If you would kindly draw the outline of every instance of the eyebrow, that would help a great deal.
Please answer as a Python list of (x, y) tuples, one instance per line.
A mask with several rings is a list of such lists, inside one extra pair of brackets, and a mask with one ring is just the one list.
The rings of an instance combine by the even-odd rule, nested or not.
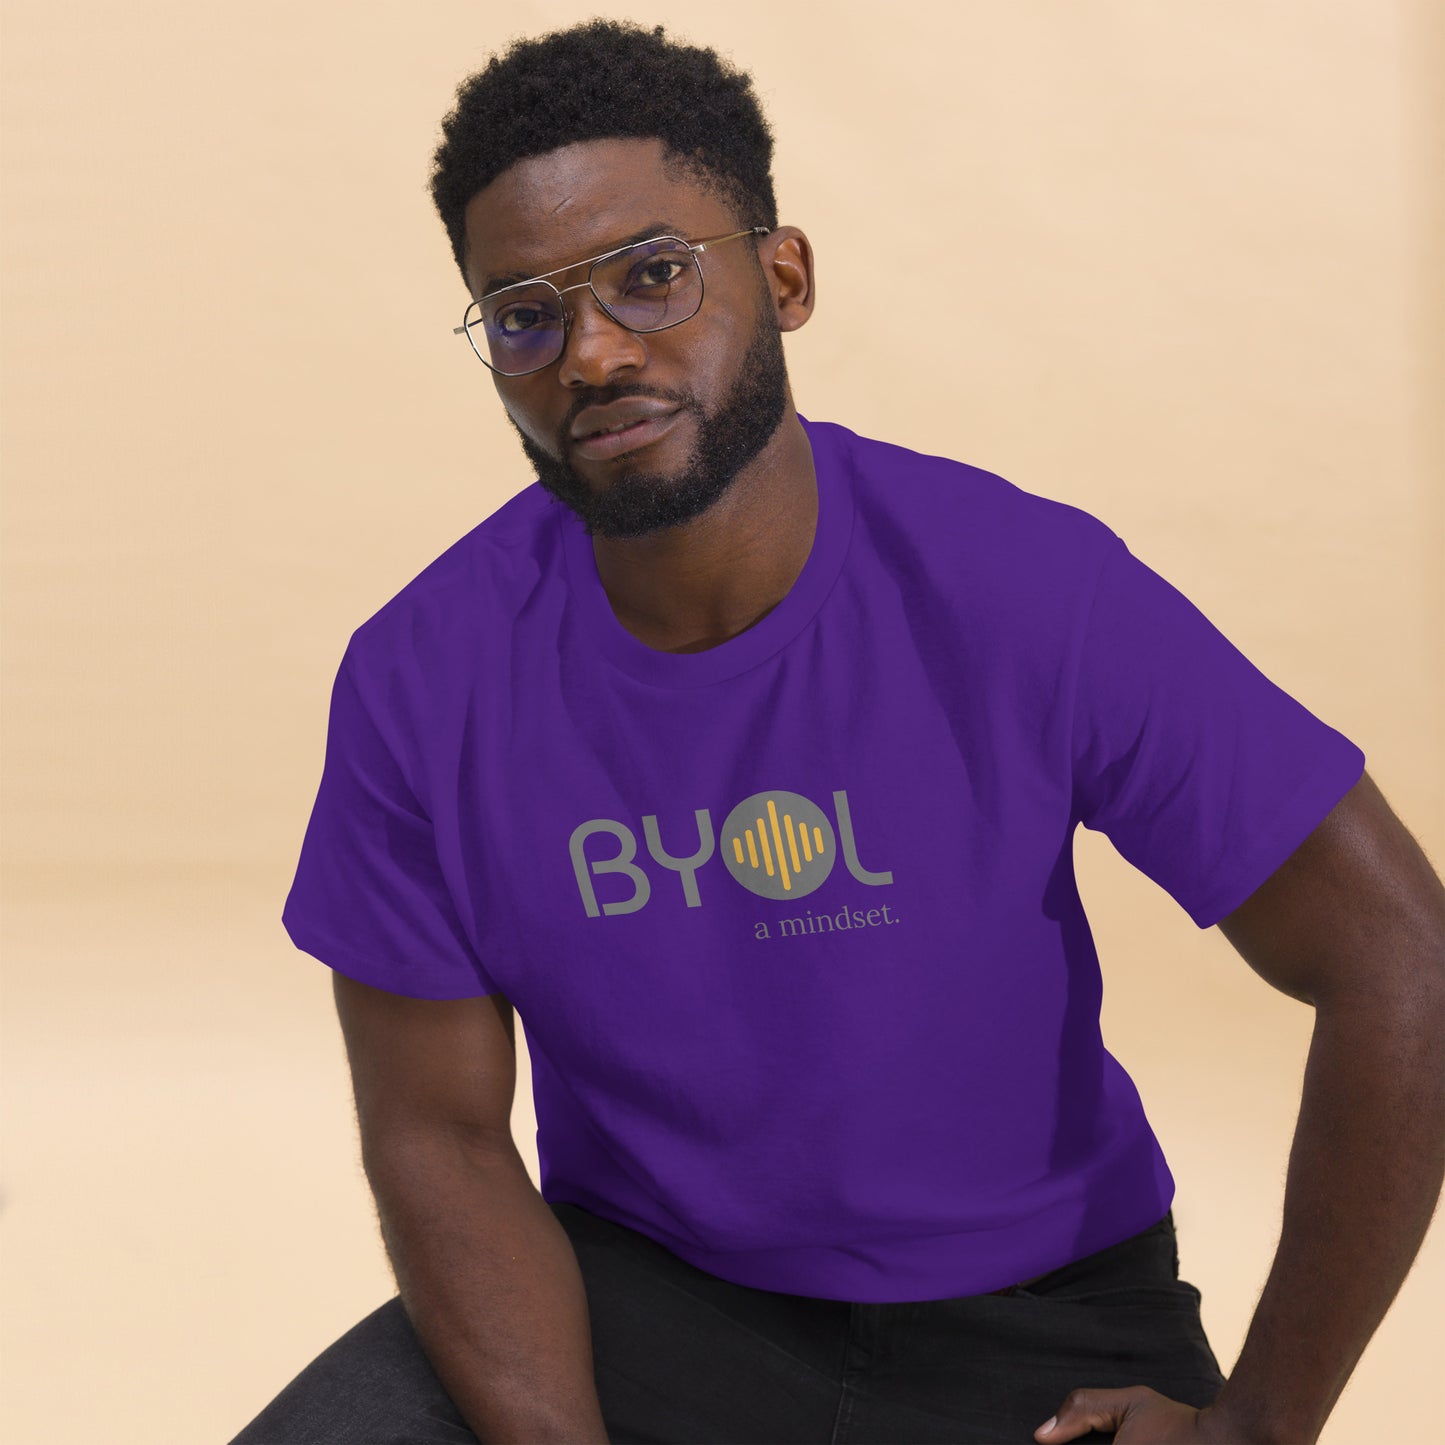
[[(583, 260), (590, 260), (625, 246), (664, 235), (675, 235), (685, 240), (682, 229), (667, 221), (657, 221), (617, 240), (601, 252)], [(485, 296), (501, 288), (547, 275), (555, 274), (559, 271), (571, 269), (582, 262), (578, 261), (543, 273), (529, 273), (515, 272), (510, 274), (489, 276), (484, 280), (481, 295)]]

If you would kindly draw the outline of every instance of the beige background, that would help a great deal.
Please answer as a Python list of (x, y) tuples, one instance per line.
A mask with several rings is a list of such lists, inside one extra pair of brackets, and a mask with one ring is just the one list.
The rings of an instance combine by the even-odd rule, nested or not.
[[(4, 919), (3, 1440), (23, 1445), (223, 1441), (392, 1287), (359, 1161), (328, 969), (291, 946), (278, 920), (319, 776), (329, 687), (348, 633), (455, 539), (533, 480), (482, 368), (452, 333), (467, 299), (425, 188), (429, 157), (456, 84), (505, 42), (597, 13), (571, 4), (5, 0), (3, 11)], [(1445, 856), (1442, 756), (1442, 436), (1441, 6), (1430, 1), (990, 0), (944, 6), (732, 2), (603, 11), (675, 28), (751, 70), (775, 131), (781, 220), (804, 227), (815, 247), (821, 300), (809, 326), (785, 340), (797, 403), (806, 415), (980, 465), (1103, 518), (1288, 691), (1360, 744), (1379, 785), (1437, 863)], [(1078, 870), (1106, 972), (1104, 1038), (1135, 1079), (1175, 1174), (1183, 1272), (1203, 1289), (1205, 1325), (1227, 1372), (1272, 1259), (1312, 1013), (1258, 981), (1217, 930), (1203, 931), (1100, 836), (1079, 831)], [(1324, 1432), (1327, 1443), (1434, 1440), (1443, 1244), (1436, 1228)], [(941, 260), (934, 292), (891, 301), (878, 282), (919, 250)], [(535, 1171), (529, 1077), (522, 1073), (514, 1126)]]

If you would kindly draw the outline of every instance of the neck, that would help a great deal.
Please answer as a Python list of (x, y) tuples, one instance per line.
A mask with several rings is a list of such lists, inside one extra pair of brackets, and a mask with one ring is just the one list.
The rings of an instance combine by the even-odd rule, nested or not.
[(642, 641), (659, 651), (694, 652), (717, 646), (751, 627), (775, 607), (789, 591), (804, 566), (812, 546), (818, 510), (817, 485), (811, 448), (790, 398), (778, 429), (767, 445), (740, 472), (716, 504), (687, 523), (636, 538), (592, 537), (598, 573), (618, 621)]

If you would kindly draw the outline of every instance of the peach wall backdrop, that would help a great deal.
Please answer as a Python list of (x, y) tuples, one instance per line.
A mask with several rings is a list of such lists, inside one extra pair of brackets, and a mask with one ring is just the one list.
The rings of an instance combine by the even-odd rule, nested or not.
[[(1371, 773), (1434, 860), (1445, 859), (1442, 339), (1442, 8), (1428, 0), (992, 0), (928, 5), (717, 3), (595, 10), (572, 4), (4, 0), (0, 79), (3, 240), (4, 1155), (0, 1436), (16, 1445), (225, 1441), (319, 1351), (393, 1292), (359, 1158), (328, 969), (291, 946), (279, 918), (319, 776), (329, 687), (348, 634), (443, 549), (533, 479), (483, 370), (452, 331), (467, 299), (425, 188), (428, 162), (456, 84), (508, 41), (601, 13), (671, 26), (751, 70), (775, 130), (781, 219), (806, 230), (817, 253), (819, 307), (785, 348), (804, 414), (979, 465), (1103, 518), (1281, 685), (1363, 747)], [(1203, 931), (1100, 836), (1079, 831), (1078, 873), (1105, 967), (1104, 1040), (1133, 1076), (1173, 1168), (1183, 1274), (1202, 1288), (1205, 1325), (1227, 1372), (1272, 1259), (1312, 1013), (1258, 980), (1217, 930)], [(1324, 1432), (1327, 1443), (1433, 1440), (1444, 1251), (1437, 1226)], [(877, 289), (891, 248), (923, 235), (947, 261), (920, 320)], [(534, 1122), (523, 1050), (514, 1128), (535, 1173)]]

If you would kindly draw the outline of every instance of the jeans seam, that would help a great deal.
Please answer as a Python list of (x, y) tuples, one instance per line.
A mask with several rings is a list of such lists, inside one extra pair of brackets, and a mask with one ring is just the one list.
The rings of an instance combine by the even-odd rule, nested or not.
[(845, 1376), (840, 1388), (840, 1397), (830, 1438), (829, 1445), (838, 1445), (842, 1438), (842, 1433), (851, 1421), (853, 1397)]

